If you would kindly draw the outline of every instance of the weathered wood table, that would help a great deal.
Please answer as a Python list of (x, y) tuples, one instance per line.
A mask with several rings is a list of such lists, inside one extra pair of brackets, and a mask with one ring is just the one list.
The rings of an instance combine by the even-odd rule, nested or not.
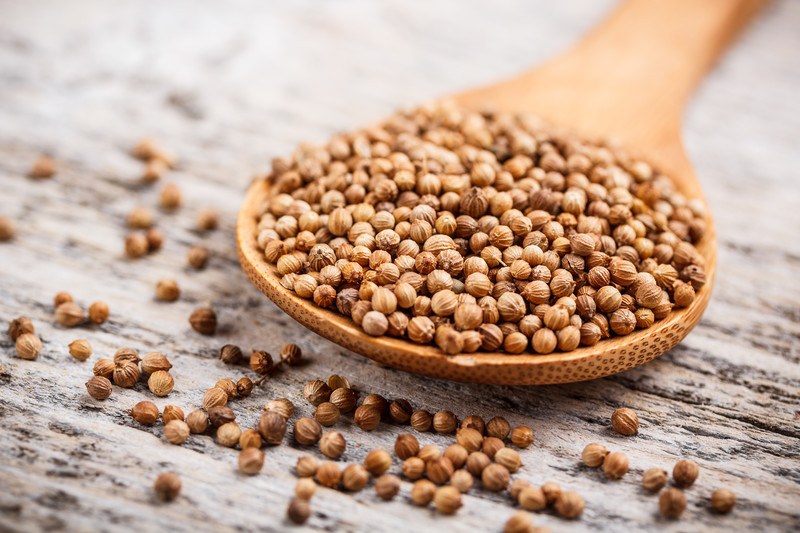
[[(293, 464), (306, 451), (287, 445), (269, 449), (263, 474), (247, 479), (236, 472), (236, 452), (194, 435), (183, 448), (165, 443), (160, 426), (143, 430), (127, 415), (133, 403), (151, 396), (144, 385), (115, 391), (105, 403), (92, 400), (83, 389), (94, 361), (123, 346), (167, 352), (174, 365), (175, 393), (157, 402), (192, 409), (215, 380), (248, 372), (220, 364), (215, 353), (226, 342), (277, 352), (283, 342), (298, 342), (311, 364), (278, 375), (236, 407), (244, 426), (253, 426), (265, 401), (286, 395), (307, 415), (312, 411), (300, 393), (305, 381), (335, 372), (347, 375), (359, 389), (409, 399), (416, 408), (503, 417), (535, 427), (536, 444), (522, 453), (525, 466), (519, 475), (539, 484), (551, 479), (586, 496), (582, 520), (566, 523), (549, 512), (535, 515), (536, 522), (556, 530), (797, 530), (800, 526), (800, 197), (798, 174), (800, 3), (786, 0), (772, 4), (707, 80), (687, 114), (686, 139), (714, 211), (719, 233), (719, 267), (714, 296), (702, 322), (681, 345), (647, 366), (594, 382), (534, 388), (486, 387), (436, 381), (381, 368), (306, 331), (265, 300), (238, 269), (232, 223), (249, 179), (297, 143), (377, 119), (391, 110), (512, 73), (559, 50), (599, 19), (612, 2), (427, 2), (188, 2), (18, 2), (0, 1), (0, 212), (18, 221), (17, 239), (0, 245), (0, 319), (30, 315), (45, 343), (42, 355), (34, 363), (17, 359), (9, 337), (0, 336), (0, 531), (182, 531), (285, 530), (284, 511), (294, 485)], [(471, 491), (456, 518), (408, 506), (409, 483), (404, 483), (400, 497), (389, 503), (379, 501), (371, 489), (352, 495), (322, 489), (315, 498), (308, 528), (316, 530), (499, 531), (512, 510), (508, 496)], [(180, 167), (162, 180), (180, 185), (186, 205), (175, 214), (158, 213), (158, 226), (168, 235), (163, 251), (141, 260), (126, 260), (122, 254), (125, 215), (134, 205), (155, 206), (159, 187), (140, 185), (141, 164), (126, 153), (141, 135), (153, 136), (177, 155)], [(702, 470), (683, 519), (671, 524), (657, 517), (657, 498), (640, 490), (640, 472), (655, 465), (669, 469), (681, 456), (697, 460)], [(103, 299), (111, 306), (111, 320), (103, 326), (65, 329), (54, 324), (51, 298), (64, 289), (85, 305)], [(595, 440), (628, 454), (632, 471), (615, 483), (579, 464), (580, 449)], [(386, 425), (368, 435), (346, 421), (339, 424), (348, 439), (347, 462), (360, 461), (371, 447), (389, 448), (400, 429)], [(222, 323), (216, 338), (203, 338), (188, 328), (187, 318), (194, 306), (213, 302)], [(183, 494), (171, 505), (156, 504), (151, 487), (156, 474), (169, 469), (181, 473)], [(609, 429), (610, 412), (622, 404), (638, 411), (642, 430), (634, 439), (615, 436)], [(707, 510), (712, 489), (732, 487), (740, 501), (731, 516), (717, 516)], [(24, 175), (41, 152), (53, 153), (60, 169), (52, 180), (34, 181)], [(210, 206), (222, 213), (222, 228), (204, 237), (192, 230), (197, 211)], [(154, 284), (161, 278), (177, 278), (184, 292), (176, 304), (154, 302)], [(187, 248), (201, 242), (213, 250), (209, 269), (193, 272), (184, 265)], [(83, 364), (67, 355), (67, 343), (83, 336), (93, 343), (96, 355)], [(425, 434), (421, 441), (444, 444), (450, 439)]]

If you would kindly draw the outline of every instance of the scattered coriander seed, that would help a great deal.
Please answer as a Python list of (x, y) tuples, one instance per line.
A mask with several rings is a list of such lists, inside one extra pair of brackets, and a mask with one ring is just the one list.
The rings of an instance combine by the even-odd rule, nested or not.
[(53, 307), (56, 310), (61, 304), (75, 301), (70, 293), (64, 291), (60, 291), (54, 296)]
[(369, 481), (369, 474), (363, 466), (359, 464), (351, 464), (344, 469), (342, 475), (342, 484), (345, 489), (351, 492), (356, 492), (361, 490), (366, 486)]
[(319, 448), (321, 453), (327, 457), (333, 459), (340, 459), (346, 448), (346, 441), (340, 432), (324, 432), (319, 441)]
[(295, 496), (309, 502), (316, 492), (317, 488), (317, 484), (310, 478), (314, 475), (311, 476), (303, 477), (297, 480), (295, 487)]
[(28, 174), (30, 178), (39, 179), (44, 179), (52, 177), (56, 173), (57, 169), (54, 158), (48, 155), (44, 154), (38, 157), (34, 162)]
[(176, 420), (185, 421), (185, 416), (183, 410), (179, 407), (174, 405), (166, 405), (163, 410), (161, 417), (162, 417), (162, 421), (166, 426), (171, 420)]
[(260, 449), (263, 443), (262, 438), (258, 431), (254, 429), (247, 429), (241, 432), (239, 442), (239, 447), (243, 450), (249, 448), (253, 448)]
[(481, 474), (481, 480), (485, 489), (494, 492), (499, 492), (506, 489), (510, 480), (509, 471), (502, 465), (493, 463), (484, 468)]
[(271, 411), (276, 412), (281, 415), (284, 419), (288, 420), (292, 416), (294, 412), (294, 407), (293, 403), (289, 400), (285, 398), (280, 398), (269, 401), (265, 406), (265, 411)]
[(159, 196), (159, 204), (162, 209), (169, 210), (177, 209), (182, 203), (182, 195), (180, 190), (176, 184), (167, 182), (161, 190)]
[(157, 300), (167, 302), (173, 302), (178, 300), (180, 296), (180, 289), (177, 282), (172, 279), (162, 279), (157, 282), (155, 289), (155, 296)]
[(149, 390), (155, 395), (160, 397), (164, 397), (171, 393), (174, 387), (174, 380), (168, 371), (158, 370), (150, 375), (147, 382)]
[(174, 500), (180, 493), (182, 484), (180, 478), (173, 472), (164, 472), (157, 477), (154, 484), (154, 491), (156, 495), (161, 501), (168, 502)]
[(479, 416), (475, 415), (470, 415), (463, 419), (460, 425), (461, 428), (469, 428), (477, 430), (482, 436), (485, 432), (485, 423), (483, 419)]
[(335, 425), (340, 417), (340, 410), (336, 405), (330, 402), (324, 402), (318, 405), (314, 413), (315, 419), (323, 426), (329, 427)]
[(383, 474), (391, 467), (392, 461), (391, 457), (387, 451), (376, 449), (369, 451), (363, 462), (364, 466), (368, 472), (374, 476), (379, 476)]
[(237, 394), (236, 385), (230, 378), (224, 378), (217, 381), (214, 386), (220, 388), (225, 391), (228, 396), (229, 400), (236, 398)]
[(562, 518), (571, 519), (576, 519), (582, 514), (585, 504), (582, 496), (575, 492), (560, 492), (560, 493), (555, 502), (555, 507), (556, 511)]
[(324, 487), (337, 489), (341, 478), (341, 472), (337, 464), (331, 461), (325, 461), (318, 466), (315, 477), (318, 484)]
[[(278, 445), (283, 441), (287, 428), (287, 420), (283, 415), (276, 411), (268, 411), (263, 413), (259, 419), (258, 430), (267, 445)], [(297, 432), (297, 425), (294, 431)]]
[(69, 354), (73, 357), (79, 361), (85, 361), (92, 356), (92, 345), (85, 339), (78, 339), (69, 343)]
[(430, 480), (438, 485), (446, 484), (450, 479), (454, 471), (454, 467), (449, 459), (445, 457), (438, 457), (438, 458), (427, 461), (425, 469), (426, 475)]
[(635, 435), (638, 431), (638, 426), (639, 424), (637, 415), (632, 409), (626, 408), (618, 408), (613, 412), (611, 419), (613, 430), (622, 435), (629, 436)]
[(681, 459), (674, 466), (672, 474), (675, 485), (681, 488), (687, 488), (693, 485), (699, 475), (699, 467), (695, 461), (685, 459)]
[(404, 477), (412, 481), (419, 479), (424, 475), (426, 466), (425, 461), (418, 457), (409, 457), (408, 459), (404, 460), (401, 466), (401, 470)]
[(145, 161), (160, 160), (169, 166), (173, 166), (173, 160), (171, 156), (159, 146), (157, 144), (153, 139), (145, 137), (137, 142), (131, 150), (131, 155), (136, 158)]
[(622, 452), (611, 452), (605, 456), (602, 465), (603, 470), (606, 476), (610, 479), (619, 479), (627, 473), (629, 468), (629, 462), (627, 456)]
[(165, 425), (164, 434), (165, 438), (171, 443), (179, 446), (187, 441), (190, 434), (190, 430), (188, 426), (184, 421), (175, 419)]
[(380, 423), (381, 417), (380, 411), (375, 406), (363, 404), (361, 406), (357, 407), (354, 413), (354, 422), (362, 431), (372, 431), (376, 429)]
[(217, 316), (213, 309), (209, 307), (201, 307), (194, 310), (190, 316), (189, 320), (190, 324), (195, 331), (204, 335), (214, 335), (217, 327)]
[(491, 460), (487, 455), (482, 452), (471, 452), (468, 457), (466, 463), (467, 470), (474, 476), (478, 477), (481, 476), (486, 467), (491, 464)]
[(303, 389), (303, 393), (305, 397), (312, 405), (317, 406), (324, 402), (329, 401), (332, 392), (329, 386), (322, 380), (317, 379), (308, 382)]
[(510, 425), (505, 418), (498, 416), (489, 420), (486, 424), (486, 432), (489, 437), (494, 437), (503, 440), (509, 435), (510, 429)]
[(307, 521), (311, 514), (311, 508), (309, 503), (307, 500), (298, 498), (293, 498), (290, 502), (287, 509), (287, 516), (291, 522), (298, 525), (302, 525)]
[(434, 505), (436, 509), (440, 514), (449, 515), (455, 514), (462, 505), (462, 496), (460, 491), (456, 488), (452, 486), (444, 486), (436, 489), (433, 500)]
[(192, 246), (187, 253), (187, 262), (189, 266), (197, 270), (201, 270), (205, 268), (209, 259), (209, 251), (206, 247), (198, 246)]
[(186, 422), (189, 427), (192, 434), (202, 434), (209, 428), (209, 421), (208, 416), (205, 411), (199, 409), (190, 413), (186, 418)]
[(214, 406), (227, 404), (229, 398), (226, 391), (218, 387), (212, 387), (205, 392), (202, 403), (203, 409), (208, 409)]
[(387, 400), (382, 396), (378, 394), (373, 393), (367, 395), (362, 402), (362, 406), (367, 406), (375, 408), (378, 412), (381, 417), (384, 417), (388, 415), (389, 404)]
[(494, 458), (495, 463), (504, 466), (509, 472), (513, 473), (517, 471), (522, 465), (521, 457), (517, 451), (510, 448), (505, 447), (500, 449), (495, 453)]
[(251, 395), (255, 384), (249, 377), (243, 377), (238, 380), (236, 384), (236, 388), (237, 394), (239, 398), (245, 398)]
[(425, 410), (418, 410), (413, 412), (410, 418), (410, 424), (412, 428), (419, 432), (427, 432), (431, 430), (433, 426), (433, 415), (429, 412)]
[(237, 345), (227, 344), (222, 346), (219, 353), (219, 358), (223, 363), (231, 365), (235, 365), (240, 363), (243, 359), (243, 355), (242, 351)]
[(197, 229), (202, 232), (215, 230), (219, 224), (219, 218), (217, 212), (211, 209), (202, 209), (197, 216)]
[(107, 321), (110, 313), (108, 305), (104, 302), (100, 301), (96, 301), (91, 304), (88, 310), (88, 315), (91, 322), (97, 325), (101, 325)]
[(510, 438), (512, 443), (519, 448), (528, 448), (534, 441), (534, 432), (530, 427), (523, 425), (515, 426), (511, 431)]
[(333, 391), (340, 388), (350, 389), (352, 388), (348, 379), (342, 376), (335, 374), (329, 376), (327, 380), (328, 385), (331, 389)]
[(141, 362), (142, 373), (150, 375), (158, 371), (169, 371), (172, 367), (172, 366), (165, 354), (158, 352), (149, 352), (142, 357)]
[(100, 376), (94, 376), (86, 382), (86, 388), (89, 395), (93, 398), (99, 400), (105, 400), (111, 395), (112, 389), (112, 384), (107, 378)]
[(290, 366), (296, 366), (301, 362), (302, 358), (302, 352), (300, 348), (295, 344), (286, 344), (281, 348), (280, 355), (281, 361), (284, 362)]
[(555, 482), (549, 481), (544, 483), (541, 488), (545, 495), (546, 500), (548, 505), (554, 505), (558, 499), (562, 491), (560, 485)]
[(525, 488), (532, 486), (530, 481), (521, 478), (517, 478), (512, 480), (508, 488), (509, 494), (513, 500), (518, 501), (521, 491)]
[(133, 362), (127, 361), (122, 361), (116, 365), (112, 375), (113, 381), (115, 385), (125, 388), (131, 388), (139, 381), (140, 373), (139, 366)]
[(109, 380), (112, 378), (114, 369), (116, 364), (110, 359), (103, 358), (98, 360), (95, 364), (93, 368), (93, 374), (96, 376), (100, 376), (104, 377)]
[(687, 503), (685, 494), (680, 490), (676, 488), (667, 488), (659, 495), (659, 508), (662, 515), (667, 518), (672, 519), (677, 519), (682, 515), (686, 508)]
[(650, 492), (658, 492), (665, 486), (668, 479), (668, 473), (663, 469), (655, 467), (656, 468), (651, 468), (645, 471), (642, 476), (642, 485), (644, 489)]
[(242, 432), (240, 426), (235, 422), (228, 422), (217, 428), (216, 435), (216, 440), (218, 444), (227, 447), (235, 447), (238, 443)]
[(265, 351), (253, 350), (252, 349), (249, 361), (249, 365), (251, 369), (258, 374), (263, 376), (269, 374), (274, 368), (274, 363), (271, 354)]
[(147, 425), (147, 426), (155, 424), (159, 417), (159, 408), (152, 402), (144, 400), (139, 402), (132, 408), (131, 413), (132, 418), (142, 425)]
[(452, 475), (450, 479), (450, 484), (456, 488), (462, 493), (468, 492), (471, 488), (473, 486), (474, 480), (471, 474), (465, 470), (455, 470)]
[(294, 439), (298, 444), (307, 446), (316, 444), (320, 440), (322, 433), (322, 429), (319, 423), (314, 419), (306, 417), (302, 417), (295, 422), (294, 429)]
[(484, 440), (483, 436), (476, 430), (472, 428), (460, 428), (456, 434), (456, 442), (467, 450), (467, 452), (471, 452), (480, 451)]
[(528, 486), (521, 489), (517, 497), (518, 502), (523, 509), (530, 511), (538, 511), (543, 509), (547, 506), (547, 502), (544, 491), (541, 488), (533, 486)]
[(396, 439), (394, 448), (395, 454), (398, 458), (404, 460), (410, 457), (415, 456), (419, 453), (420, 448), (418, 440), (412, 434), (404, 433), (399, 435)]
[(138, 365), (140, 360), (138, 350), (131, 348), (125, 347), (117, 350), (114, 355), (113, 360), (114, 364), (120, 364), (127, 361)]
[(148, 241), (144, 233), (136, 232), (127, 235), (124, 242), (124, 247), (125, 253), (129, 258), (134, 259), (145, 256), (150, 250)]
[(150, 228), (153, 224), (153, 216), (149, 209), (140, 206), (131, 210), (127, 216), (127, 226), (133, 229), (145, 229)]
[(23, 333), (16, 338), (15, 347), (16, 354), (20, 359), (29, 360), (35, 360), (38, 356), (42, 348), (42, 343), (39, 337), (33, 333)]
[(249, 447), (244, 449), (239, 453), (238, 460), (238, 465), (239, 471), (246, 475), (255, 475), (259, 473), (263, 467), (265, 457), (264, 452), (254, 447)]
[(469, 452), (462, 446), (458, 444), (452, 444), (445, 449), (443, 455), (448, 458), (456, 469), (460, 469), (466, 464), (469, 454)]
[(399, 478), (392, 474), (383, 474), (375, 481), (375, 490), (378, 497), (385, 501), (391, 500), (396, 496), (399, 491), (401, 483)]
[(534, 531), (533, 521), (529, 513), (525, 511), (516, 511), (506, 522), (504, 526), (503, 533), (530, 533)]
[(454, 433), (458, 425), (457, 418), (453, 412), (444, 410), (446, 411), (440, 411), (435, 414), (433, 418), (433, 428), (437, 433), (444, 434)]
[(714, 491), (711, 496), (711, 507), (716, 513), (726, 514), (730, 512), (734, 507), (736, 503), (736, 496), (730, 489), (722, 488)]
[(209, 423), (214, 427), (217, 428), (225, 424), (236, 420), (236, 415), (230, 407), (226, 406), (214, 406), (207, 409)]
[(58, 306), (56, 310), (56, 319), (59, 324), (65, 327), (75, 327), (83, 323), (86, 318), (83, 310), (78, 305), (73, 302), (67, 302)]
[(422, 507), (429, 505), (433, 499), (435, 493), (437, 489), (436, 485), (432, 482), (426, 479), (421, 479), (412, 484), (411, 495), (411, 500), (413, 504)]
[(389, 416), (392, 421), (397, 424), (408, 424), (413, 411), (411, 404), (406, 399), (396, 399), (389, 404)]
[(159, 229), (154, 227), (150, 227), (145, 233), (145, 237), (148, 243), (148, 251), (153, 252), (160, 250), (163, 246), (165, 240), (165, 236), (163, 232)]
[(303, 478), (307, 478), (314, 477), (320, 464), (315, 457), (307, 455), (298, 458), (295, 469), (297, 476)]
[(581, 457), (584, 464), (591, 468), (597, 468), (603, 465), (604, 460), (609, 453), (608, 449), (603, 445), (596, 443), (589, 443), (583, 450)]
[(356, 409), (359, 394), (352, 389), (342, 387), (332, 391), (329, 400), (332, 403), (337, 406), (342, 413), (348, 413)]
[(14, 222), (9, 218), (5, 216), (0, 216), (0, 242), (5, 242), (9, 241), (13, 239), (16, 233), (16, 228)]
[(10, 321), (7, 332), (12, 341), (16, 341), (19, 336), (27, 333), (30, 334), (35, 334), (35, 328), (31, 320), (27, 317), (19, 317)]
[(481, 451), (485, 454), (491, 459), (494, 460), (497, 451), (505, 447), (504, 443), (501, 439), (494, 437), (485, 437), (483, 441)]
[(422, 446), (418, 452), (417, 457), (421, 458), (425, 462), (437, 459), (443, 456), (440, 448), (435, 444), (427, 444), (429, 445)]

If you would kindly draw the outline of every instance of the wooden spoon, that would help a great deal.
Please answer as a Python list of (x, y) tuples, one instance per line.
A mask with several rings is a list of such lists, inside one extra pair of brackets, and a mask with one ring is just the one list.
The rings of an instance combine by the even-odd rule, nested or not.
[[(760, 0), (626, 0), (602, 24), (568, 52), (534, 70), (498, 84), (465, 92), (454, 97), (459, 104), (476, 109), (489, 105), (498, 110), (536, 113), (554, 124), (569, 128), (584, 136), (612, 138), (645, 157), (674, 180), (679, 190), (690, 197), (703, 197), (702, 190), (681, 142), (681, 112), (692, 90), (735, 34), (764, 2)], [(715, 273), (716, 254), (714, 221), (707, 215), (707, 231), (697, 248), (704, 258), (707, 282), (689, 308), (674, 311), (665, 319), (644, 330), (565, 353), (513, 355), (501, 353), (481, 353), (446, 356), (436, 348), (393, 338), (368, 336), (348, 317), (323, 309), (283, 288), (273, 265), (267, 263), (256, 241), (258, 211), (270, 194), (269, 185), (261, 180), (251, 186), (237, 220), (237, 238), (241, 265), (252, 282), (284, 311), (313, 331), (341, 345), (385, 365), (420, 374), (452, 380), (496, 384), (548, 384), (581, 381), (617, 373), (649, 361), (675, 346), (698, 322), (709, 301)]]

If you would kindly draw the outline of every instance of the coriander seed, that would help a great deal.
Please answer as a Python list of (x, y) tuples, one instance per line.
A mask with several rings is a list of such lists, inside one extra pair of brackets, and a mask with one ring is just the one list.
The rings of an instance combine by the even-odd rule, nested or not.
[(430, 480), (438, 485), (446, 484), (450, 479), (454, 471), (454, 467), (449, 459), (445, 457), (438, 457), (438, 458), (427, 461), (425, 468), (426, 474), (429, 480)]
[(681, 488), (687, 488), (693, 485), (699, 475), (699, 467), (695, 461), (684, 459), (680, 459), (675, 465), (672, 472), (674, 483)]
[(73, 302), (66, 302), (57, 307), (55, 316), (58, 323), (65, 327), (75, 327), (81, 324), (85, 321), (85, 316), (83, 310), (78, 305)]
[(218, 444), (227, 447), (235, 447), (238, 443), (242, 432), (240, 426), (235, 422), (228, 422), (217, 428), (216, 435), (216, 440)]
[(436, 509), (440, 514), (449, 515), (455, 514), (462, 505), (462, 499), (461, 492), (453, 486), (444, 486), (436, 489), (433, 500), (434, 505)]
[(642, 476), (642, 485), (644, 489), (650, 492), (658, 492), (665, 486), (668, 479), (668, 473), (663, 469), (655, 467), (657, 468), (651, 468), (645, 471)]
[(375, 490), (378, 497), (385, 501), (391, 500), (396, 496), (399, 491), (401, 482), (397, 476), (390, 474), (384, 474), (377, 479), (375, 483)]
[(177, 420), (184, 421), (185, 417), (183, 410), (179, 407), (174, 405), (166, 405), (163, 410), (161, 417), (162, 417), (162, 421), (165, 425), (173, 420)]
[(354, 422), (362, 431), (372, 431), (376, 429), (380, 423), (381, 417), (380, 411), (373, 405), (363, 404), (356, 409), (354, 415)]
[(536, 531), (530, 514), (524, 511), (516, 511), (506, 522), (504, 526), (503, 533), (530, 533)]
[(140, 371), (138, 365), (129, 361), (123, 361), (116, 364), (115, 368), (112, 375), (114, 384), (124, 388), (131, 388), (138, 382), (140, 375)]
[(467, 450), (467, 452), (473, 452), (478, 451), (481, 449), (483, 442), (483, 436), (476, 430), (472, 428), (460, 428), (456, 434), (456, 442)]
[(583, 497), (575, 492), (560, 492), (555, 502), (555, 509), (561, 518), (572, 519), (578, 518), (582, 514), (585, 505)]
[(176, 281), (171, 279), (162, 279), (157, 282), (155, 290), (155, 296), (158, 301), (171, 302), (177, 301), (180, 296), (180, 289)]
[(258, 431), (254, 429), (245, 429), (241, 434), (239, 440), (239, 447), (243, 450), (249, 448), (253, 448), (260, 449), (263, 443), (262, 439)]
[(104, 377), (109, 380), (112, 378), (115, 367), (115, 363), (111, 360), (103, 358), (98, 360), (95, 364), (93, 368), (93, 374), (96, 376), (100, 376)]
[(112, 389), (112, 384), (107, 378), (100, 376), (94, 376), (86, 382), (86, 388), (89, 395), (93, 398), (99, 400), (105, 400), (111, 395)]
[(14, 222), (9, 218), (4, 216), (0, 216), (0, 242), (6, 242), (11, 241), (14, 237), (16, 233), (16, 228)]
[(263, 413), (259, 419), (258, 426), (258, 431), (263, 438), (265, 443), (272, 446), (278, 445), (283, 441), (287, 428), (287, 419), (277, 411), (268, 411)]
[(18, 337), (24, 334), (35, 334), (35, 329), (33, 323), (28, 317), (20, 317), (10, 320), (7, 332), (12, 341), (16, 341)]
[(290, 502), (287, 508), (287, 516), (292, 523), (299, 525), (306, 523), (311, 514), (311, 508), (309, 503), (307, 500), (298, 498), (293, 498)]
[(265, 406), (264, 410), (268, 412), (275, 412), (281, 415), (286, 421), (294, 414), (294, 406), (292, 402), (285, 398), (279, 398), (270, 401)]
[(412, 484), (411, 495), (411, 500), (413, 504), (422, 507), (429, 505), (433, 499), (435, 493), (437, 489), (436, 485), (432, 482), (426, 479), (421, 479)]
[(77, 339), (69, 344), (69, 353), (76, 359), (80, 361), (86, 361), (92, 354), (92, 347), (88, 340), (84, 339)]
[(341, 387), (332, 391), (330, 395), (329, 401), (338, 407), (342, 413), (348, 413), (352, 411), (356, 408), (358, 397), (358, 393), (350, 388)]
[(43, 154), (37, 157), (28, 173), (28, 176), (35, 179), (44, 179), (52, 177), (56, 173), (57, 169), (55, 159), (49, 155)]
[(190, 432), (194, 434), (202, 434), (209, 428), (209, 421), (208, 416), (204, 410), (195, 410), (186, 417), (186, 422), (190, 429)]
[(340, 432), (324, 432), (319, 441), (319, 448), (322, 454), (331, 459), (340, 459), (346, 448), (346, 441)]
[(404, 477), (413, 481), (421, 478), (425, 472), (426, 465), (424, 460), (418, 457), (410, 457), (404, 461), (401, 466), (401, 470)]
[(33, 333), (23, 333), (16, 338), (15, 347), (16, 353), (19, 358), (26, 360), (35, 360), (38, 356), (42, 348), (42, 343), (39, 337)]
[(250, 475), (251, 476), (259, 473), (263, 467), (265, 455), (262, 451), (254, 447), (249, 447), (244, 449), (239, 453), (238, 460), (238, 465), (239, 471), (246, 475)]
[(324, 381), (316, 379), (311, 381), (306, 384), (303, 390), (303, 393), (305, 397), (312, 405), (317, 406), (324, 402), (329, 401), (332, 392), (329, 386)]
[(418, 440), (413, 435), (406, 433), (398, 435), (396, 439), (394, 448), (395, 454), (398, 458), (404, 460), (410, 457), (415, 456), (419, 453), (420, 448)]
[(418, 410), (413, 412), (410, 418), (410, 424), (417, 432), (428, 432), (433, 426), (433, 415), (425, 410)]
[(497, 451), (505, 447), (504, 442), (498, 438), (494, 437), (485, 437), (482, 446), (481, 451), (485, 454), (491, 459), (494, 459)]
[(450, 478), (450, 484), (454, 487), (458, 489), (461, 493), (465, 493), (469, 491), (473, 484), (474, 480), (471, 474), (465, 470), (455, 470)]
[(189, 266), (197, 270), (200, 270), (206, 267), (209, 259), (209, 251), (207, 248), (200, 246), (192, 246), (187, 253), (187, 262)]
[(149, 352), (142, 357), (141, 362), (141, 369), (144, 374), (150, 375), (158, 371), (169, 371), (172, 367), (172, 365), (164, 354), (159, 352)]
[(237, 346), (231, 344), (227, 344), (222, 346), (219, 353), (219, 358), (223, 363), (231, 365), (235, 365), (241, 363), (243, 356), (241, 349)]
[(302, 417), (295, 422), (294, 431), (294, 439), (298, 444), (307, 446), (315, 444), (320, 440), (322, 433), (322, 428), (316, 420), (306, 417)]
[(104, 302), (100, 301), (96, 301), (91, 304), (88, 310), (88, 315), (91, 322), (97, 325), (100, 325), (106, 322), (108, 318), (110, 313), (108, 305)]
[(265, 351), (252, 350), (249, 361), (249, 365), (251, 369), (258, 374), (263, 375), (267, 375), (273, 370), (274, 366), (272, 355)]
[(495, 463), (504, 466), (509, 472), (514, 473), (522, 466), (521, 458), (518, 452), (510, 448), (505, 447), (500, 449), (495, 453), (494, 458)]
[(202, 232), (215, 230), (219, 224), (219, 219), (216, 211), (209, 209), (202, 209), (197, 216), (197, 229)]
[(554, 482), (550, 481), (543, 484), (541, 488), (545, 495), (546, 500), (548, 505), (554, 505), (558, 499), (561, 493), (560, 485)]
[(529, 426), (519, 425), (521, 426), (516, 426), (511, 430), (510, 439), (512, 443), (519, 448), (527, 448), (534, 442), (534, 432)]
[(180, 493), (182, 484), (180, 478), (174, 472), (166, 472), (159, 475), (154, 482), (154, 491), (156, 495), (161, 501), (168, 502), (174, 500)]
[(189, 426), (184, 421), (175, 419), (165, 425), (164, 434), (165, 438), (171, 443), (179, 446), (187, 441), (190, 434)]
[(485, 489), (494, 492), (499, 492), (507, 488), (510, 478), (509, 471), (503, 466), (499, 464), (488, 464), (480, 474), (482, 483)]
[(302, 477), (297, 480), (295, 487), (295, 496), (303, 500), (310, 501), (316, 492), (318, 486), (310, 476), (308, 477)]
[(391, 467), (392, 461), (391, 457), (387, 451), (377, 449), (375, 450), (371, 450), (366, 456), (363, 462), (364, 466), (368, 472), (374, 476), (379, 476), (383, 474)]
[(481, 476), (486, 467), (491, 464), (491, 460), (487, 455), (482, 452), (473, 452), (468, 455), (466, 463), (467, 470), (474, 476)]
[(214, 406), (207, 409), (209, 423), (216, 428), (221, 426), (227, 423), (235, 421), (236, 415), (230, 407), (224, 406)]
[(589, 443), (584, 449), (581, 456), (583, 463), (590, 468), (597, 468), (603, 465), (604, 461), (609, 453), (608, 449), (603, 445), (595, 443)]
[(711, 496), (711, 507), (716, 513), (726, 514), (730, 512), (734, 507), (736, 503), (736, 496), (730, 489), (722, 488), (714, 491)]
[(517, 499), (521, 507), (529, 511), (538, 511), (544, 509), (547, 505), (547, 500), (544, 492), (541, 488), (533, 486), (528, 486), (521, 489)]
[(321, 485), (328, 488), (337, 488), (341, 477), (341, 472), (337, 464), (331, 461), (327, 461), (320, 464), (315, 474), (316, 481)]
[(217, 319), (215, 311), (209, 307), (202, 307), (194, 310), (190, 316), (189, 321), (192, 328), (199, 333), (210, 336), (216, 332), (217, 324)]
[(158, 370), (150, 375), (147, 382), (149, 390), (155, 395), (159, 397), (164, 397), (170, 394), (174, 387), (174, 380), (168, 372), (163, 370)]
[(132, 259), (141, 258), (149, 252), (149, 243), (145, 235), (142, 233), (136, 232), (138, 233), (132, 233), (126, 236), (124, 243), (125, 254)]
[(149, 401), (140, 401), (132, 408), (131, 413), (132, 418), (142, 425), (153, 425), (158, 420), (159, 414), (158, 407), (153, 403)]
[(290, 366), (296, 366), (301, 363), (302, 359), (302, 352), (300, 348), (295, 344), (286, 344), (282, 346), (280, 353), (280, 358), (282, 362), (284, 362)]
[(342, 484), (345, 489), (351, 492), (356, 492), (361, 490), (366, 486), (369, 481), (369, 474), (363, 466), (359, 464), (350, 464), (342, 471)]
[(638, 426), (639, 424), (637, 415), (632, 409), (626, 408), (618, 408), (613, 412), (611, 419), (613, 430), (622, 435), (629, 436), (635, 435), (638, 431)]
[(314, 413), (314, 418), (322, 425), (328, 427), (335, 425), (340, 417), (340, 410), (336, 405), (330, 402), (324, 402), (318, 405)]
[(305, 455), (298, 458), (295, 469), (297, 476), (303, 478), (313, 477), (316, 473), (319, 466), (317, 459), (312, 456)]
[(450, 411), (438, 411), (433, 418), (433, 428), (437, 433), (444, 434), (449, 434), (455, 432), (458, 422), (455, 414)]
[(205, 392), (202, 402), (203, 408), (208, 409), (214, 406), (227, 404), (229, 397), (226, 391), (218, 387), (212, 387)]
[(627, 456), (621, 452), (612, 452), (605, 456), (602, 464), (603, 470), (606, 476), (610, 479), (619, 479), (627, 473), (629, 468), (629, 462)]
[(502, 440), (506, 438), (510, 431), (510, 425), (506, 419), (500, 416), (496, 416), (489, 420), (486, 425), (486, 432), (489, 437), (494, 437)]
[(686, 508), (687, 503), (685, 494), (680, 490), (676, 488), (667, 488), (659, 495), (659, 510), (664, 517), (671, 519), (677, 519), (682, 515)]
[(182, 204), (182, 197), (179, 187), (173, 183), (167, 183), (161, 190), (159, 196), (159, 204), (162, 209), (171, 210), (177, 209)]
[(396, 399), (389, 404), (389, 416), (392, 421), (397, 424), (408, 424), (413, 411), (411, 404), (406, 399)]

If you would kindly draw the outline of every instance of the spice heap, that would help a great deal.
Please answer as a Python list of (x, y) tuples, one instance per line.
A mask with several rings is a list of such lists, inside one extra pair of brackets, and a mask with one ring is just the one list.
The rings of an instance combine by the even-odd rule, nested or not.
[(531, 117), (466, 111), (444, 102), (396, 114), (377, 127), (336, 137), (323, 147), (303, 146), (288, 159), (277, 159), (268, 178), (273, 193), (258, 221), (258, 243), (281, 277), (281, 284), (301, 297), (352, 318), (368, 335), (402, 337), (421, 344), (435, 343), (445, 354), (503, 350), (507, 353), (569, 351), (617, 335), (627, 335), (668, 316), (674, 306), (687, 307), (705, 282), (702, 257), (694, 246), (705, 234), (704, 203), (683, 197), (668, 177), (621, 151), (553, 130)]

